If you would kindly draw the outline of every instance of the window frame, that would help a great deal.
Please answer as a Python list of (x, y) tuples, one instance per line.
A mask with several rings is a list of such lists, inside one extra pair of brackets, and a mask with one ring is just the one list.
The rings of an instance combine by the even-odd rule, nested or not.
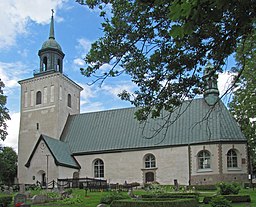
[(36, 94), (36, 105), (42, 104), (42, 92), (41, 91), (37, 91)]
[(207, 150), (202, 150), (198, 152), (197, 156), (198, 166), (198, 170), (211, 170), (211, 153)]
[[(229, 151), (228, 149), (227, 156), (227, 167), (228, 169), (233, 168), (238, 168), (238, 154), (236, 150), (234, 149), (230, 149)], [(232, 154), (229, 154), (230, 153)]]
[(71, 103), (71, 94), (68, 94), (67, 97), (67, 106), (71, 108), (72, 104)]
[(97, 178), (104, 178), (105, 171), (104, 170), (104, 163), (102, 159), (96, 159), (95, 161), (94, 159), (93, 166), (94, 177)]
[(156, 168), (156, 157), (152, 154), (146, 154), (144, 157), (144, 167), (145, 169), (149, 169)]

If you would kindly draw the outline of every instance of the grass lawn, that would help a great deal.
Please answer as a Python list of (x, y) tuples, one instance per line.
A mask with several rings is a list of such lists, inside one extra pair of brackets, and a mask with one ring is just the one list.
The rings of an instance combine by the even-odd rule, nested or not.
[[(58, 206), (79, 207), (95, 207), (99, 204), (101, 197), (102, 197), (111, 193), (112, 192), (88, 192), (87, 195), (86, 195), (84, 190), (77, 189), (73, 189), (73, 193), (71, 194), (75, 197), (72, 199), (70, 199), (66, 201), (57, 201), (45, 204), (38, 205), (34, 205), (31, 207), (41, 207)], [(232, 204), (232, 207), (256, 207), (256, 188), (255, 190), (249, 189), (241, 189), (239, 194), (249, 194), (251, 198), (251, 203), (244, 203)], [(201, 202), (203, 200), (203, 196), (207, 196), (216, 194), (216, 191), (207, 191), (203, 192), (199, 192), (201, 193), (200, 200)], [(138, 195), (147, 193), (143, 190), (136, 190), (135, 189), (134, 194)], [(199, 206), (202, 207), (212, 207), (208, 204), (204, 204), (200, 203)], [(76, 199), (79, 199), (80, 203), (72, 202), (76, 201)], [(123, 192), (123, 194), (127, 195), (127, 192)], [(36, 192), (32, 192), (33, 195)]]

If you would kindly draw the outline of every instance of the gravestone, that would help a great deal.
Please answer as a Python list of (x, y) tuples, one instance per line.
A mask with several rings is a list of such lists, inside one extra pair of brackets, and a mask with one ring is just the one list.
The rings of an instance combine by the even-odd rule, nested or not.
[(39, 204), (44, 203), (49, 201), (48, 197), (45, 195), (36, 195), (34, 196), (33, 196), (32, 200), (31, 198), (32, 204)]
[(20, 188), (19, 192), (20, 194), (24, 194), (25, 192), (25, 184), (20, 184), (19, 187)]
[(174, 179), (174, 185), (175, 191), (178, 191), (179, 189), (178, 180), (176, 179)]
[(14, 204), (15, 206), (20, 203), (21, 205), (22, 203), (25, 204), (26, 200), (26, 195), (24, 194), (19, 194), (21, 193), (17, 194), (14, 198)]

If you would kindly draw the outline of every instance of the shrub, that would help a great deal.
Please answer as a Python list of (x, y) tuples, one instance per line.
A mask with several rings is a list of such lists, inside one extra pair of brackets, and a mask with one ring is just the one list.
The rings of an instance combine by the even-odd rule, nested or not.
[(194, 199), (180, 199), (182, 200), (166, 201), (146, 201), (140, 200), (136, 201), (132, 200), (123, 200), (113, 201), (110, 206), (113, 207), (165, 207), (169, 206), (182, 207), (196, 207), (198, 206), (198, 202)]
[(215, 196), (214, 198), (213, 196), (210, 202), (210, 205), (213, 207), (232, 207), (231, 205), (231, 201), (229, 201), (222, 196)]
[(225, 195), (224, 197), (228, 200), (232, 202), (232, 203), (245, 202), (251, 202), (251, 199), (249, 195)]
[(223, 195), (238, 194), (240, 190), (240, 188), (239, 184), (235, 183), (219, 183), (218, 186), (220, 189), (220, 194)]
[(107, 204), (108, 204), (108, 205), (112, 203), (112, 201), (117, 200), (128, 199), (129, 197), (130, 196), (126, 195), (116, 192), (114, 192), (101, 198), (100, 203)]
[(4, 207), (7, 207), (10, 203), (11, 205), (12, 200), (12, 196), (8, 195), (3, 195), (5, 196), (0, 196), (0, 204), (3, 204)]

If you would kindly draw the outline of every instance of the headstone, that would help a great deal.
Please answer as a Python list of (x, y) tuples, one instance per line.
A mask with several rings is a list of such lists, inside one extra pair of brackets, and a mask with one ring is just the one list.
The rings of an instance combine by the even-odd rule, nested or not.
[(37, 195), (33, 196), (31, 200), (32, 202), (32, 204), (39, 204), (44, 203), (49, 201), (47, 196), (45, 195)]
[(107, 205), (105, 204), (101, 204), (97, 205), (97, 207), (107, 207)]
[(19, 193), (20, 191), (20, 194), (24, 194), (25, 192), (25, 184), (20, 184), (19, 188), (20, 187)]
[(178, 181), (177, 179), (174, 179), (174, 185), (175, 191), (178, 191), (179, 190)]
[(23, 204), (26, 202), (26, 195), (24, 194), (19, 194), (21, 193), (17, 194), (14, 198), (14, 203), (16, 207), (16, 204), (20, 204), (18, 203)]

